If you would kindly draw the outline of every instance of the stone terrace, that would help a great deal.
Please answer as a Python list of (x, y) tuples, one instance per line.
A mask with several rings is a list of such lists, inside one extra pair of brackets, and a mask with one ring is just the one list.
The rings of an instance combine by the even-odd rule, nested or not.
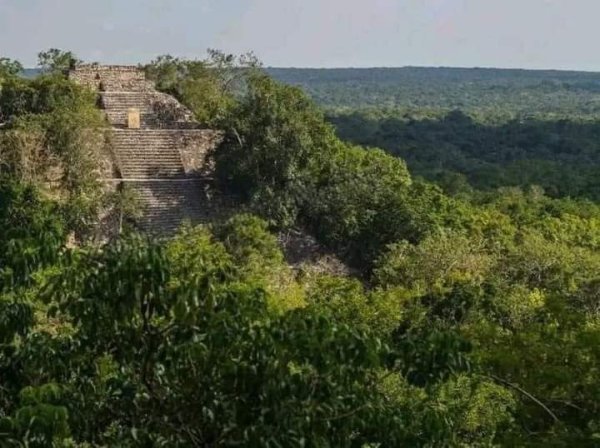
[[(156, 234), (170, 234), (186, 219), (194, 223), (203, 222), (218, 214), (220, 208), (211, 181), (211, 167), (206, 163), (207, 155), (219, 145), (222, 139), (221, 132), (202, 128), (194, 121), (190, 112), (174, 98), (155, 90), (154, 85), (146, 79), (143, 70), (134, 66), (116, 66), (82, 65), (71, 71), (69, 75), (72, 80), (98, 91), (100, 96), (100, 105), (113, 129), (111, 139), (117, 177), (106, 181), (115, 184), (127, 185), (137, 192), (142, 202), (143, 216), (138, 223), (143, 230)], [(139, 116), (139, 123), (134, 120), (132, 125), (130, 115)]]

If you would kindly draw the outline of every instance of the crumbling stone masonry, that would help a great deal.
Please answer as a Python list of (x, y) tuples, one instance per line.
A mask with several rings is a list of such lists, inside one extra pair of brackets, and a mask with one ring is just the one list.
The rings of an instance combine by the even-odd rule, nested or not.
[[(110, 178), (105, 179), (108, 184), (127, 186), (137, 192), (143, 206), (143, 216), (139, 222), (140, 228), (155, 234), (170, 234), (186, 219), (194, 223), (207, 221), (218, 215), (221, 208), (212, 184), (212, 167), (209, 161), (210, 155), (222, 141), (222, 134), (218, 131), (200, 128), (189, 110), (172, 97), (157, 91), (152, 82), (146, 80), (144, 71), (134, 66), (81, 65), (70, 72), (69, 77), (76, 82), (98, 91), (99, 103), (112, 127), (111, 137), (114, 167), (104, 171), (116, 173)], [(131, 119), (132, 113), (136, 120)]]
[(70, 71), (69, 76), (73, 81), (97, 91), (150, 91), (154, 90), (153, 84), (146, 80), (145, 74), (143, 70), (136, 66), (112, 66), (104, 65), (89, 64), (85, 65), (79, 65), (75, 69)]

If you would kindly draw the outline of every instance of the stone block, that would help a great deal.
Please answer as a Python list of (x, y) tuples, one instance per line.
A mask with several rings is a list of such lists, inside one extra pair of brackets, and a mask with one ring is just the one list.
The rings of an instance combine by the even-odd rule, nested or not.
[(128, 110), (127, 121), (127, 127), (130, 129), (139, 129), (140, 127), (140, 113), (139, 109), (135, 108), (131, 108)]
[(146, 91), (153, 90), (153, 83), (146, 80), (144, 70), (136, 66), (104, 66), (92, 64), (78, 66), (69, 72), (69, 78), (79, 84), (90, 88), (94, 90), (109, 91)]

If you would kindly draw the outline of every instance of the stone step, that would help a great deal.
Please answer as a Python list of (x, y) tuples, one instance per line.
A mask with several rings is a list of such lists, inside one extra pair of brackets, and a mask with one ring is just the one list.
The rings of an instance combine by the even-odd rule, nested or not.
[(159, 178), (180, 177), (184, 176), (184, 169), (179, 149), (180, 145), (177, 140), (179, 133), (175, 132), (152, 131), (148, 130), (128, 130), (114, 130), (112, 134), (113, 149), (118, 160), (121, 173), (124, 178)]
[(153, 146), (146, 146), (138, 148), (131, 146), (126, 146), (114, 145), (114, 149), (120, 154), (131, 156), (144, 157), (150, 157), (158, 159), (167, 159), (181, 162), (179, 155), (179, 153), (174, 146), (167, 146), (163, 147)]
[(146, 158), (163, 159), (181, 162), (179, 154), (175, 147), (150, 147), (150, 146), (138, 148), (114, 145), (114, 149), (120, 154), (127, 156)]
[[(154, 130), (142, 131), (135, 129), (129, 129), (125, 130), (115, 130), (115, 134), (122, 135), (131, 135), (129, 136), (140, 134), (149, 136), (158, 135), (170, 135), (174, 136), (182, 134), (182, 130), (178, 129), (158, 129)], [(184, 130), (183, 132), (188, 134), (192, 134), (196, 133), (200, 134), (206, 131), (201, 129), (192, 129), (190, 130)]]
[[(117, 108), (104, 110), (105, 115), (113, 117), (117, 117), (122, 116), (127, 114), (132, 107), (124, 107), (122, 108)], [(140, 113), (140, 115), (156, 116), (156, 112), (154, 110), (145, 108), (135, 107)]]
[[(100, 107), (104, 110), (109, 122), (114, 126), (123, 127), (127, 122), (127, 115), (130, 109), (134, 108), (140, 110), (141, 128), (157, 128), (175, 125), (182, 128), (187, 127), (192, 128), (197, 126), (193, 119), (193, 114), (174, 98), (161, 92), (153, 91), (137, 91), (133, 92), (119, 91), (107, 91), (100, 93)], [(171, 117), (167, 119), (165, 115)], [(158, 116), (162, 114), (162, 118)]]
[[(116, 132), (113, 136), (113, 142), (121, 142), (127, 144), (145, 143), (177, 145), (180, 143), (177, 140), (175, 135), (170, 134), (158, 135), (151, 135), (137, 134), (130, 136), (119, 136)], [(140, 138), (143, 140), (140, 142)]]
[(142, 93), (146, 92), (150, 92), (154, 90), (154, 84), (150, 81), (140, 78), (138, 79), (119, 80), (113, 79), (102, 79), (102, 86), (103, 92), (125, 92), (129, 93), (138, 92)]
[(102, 91), (100, 95), (102, 103), (134, 102), (146, 102), (156, 100), (162, 96), (159, 92), (153, 91), (137, 91), (133, 92), (119, 91)]
[(139, 98), (141, 99), (123, 100), (112, 100), (102, 99), (101, 102), (103, 109), (107, 110), (111, 110), (122, 109), (129, 107), (140, 107), (144, 109), (148, 108), (152, 108), (154, 103), (152, 98)]
[(209, 181), (198, 179), (181, 181), (161, 181), (151, 180), (140, 182), (123, 182), (136, 192), (142, 203), (143, 216), (138, 223), (143, 230), (156, 234), (169, 234), (174, 232), (183, 222), (187, 220), (194, 224), (206, 222), (216, 213), (216, 204), (212, 203), (210, 191), (212, 186)]
[[(111, 120), (126, 120), (129, 113), (129, 108), (121, 111), (105, 111), (105, 115)], [(158, 120), (158, 116), (154, 113), (150, 111), (147, 112), (142, 110), (140, 113), (140, 119), (149, 119)]]
[(160, 163), (160, 166), (182, 168), (180, 163), (176, 163), (178, 162), (172, 160), (168, 160), (154, 159), (145, 163), (139, 160), (128, 160), (123, 157), (121, 164), (125, 166), (132, 167), (138, 167), (140, 168), (154, 166), (158, 166)]
[(158, 94), (150, 92), (105, 92), (101, 94), (101, 106), (104, 110), (110, 124), (114, 126), (125, 126), (127, 123), (129, 110), (133, 108), (138, 109), (140, 113), (140, 125), (145, 128), (158, 126), (159, 122), (154, 107), (159, 98)]
[[(165, 155), (166, 156), (155, 155), (148, 153), (140, 152), (142, 153), (135, 153), (119, 152), (119, 154), (123, 159), (121, 163), (126, 164), (133, 165), (142, 163), (145, 161), (149, 163), (159, 162), (171, 165), (181, 165), (181, 159)], [(136, 160), (131, 159), (135, 157), (140, 159)]]
[(174, 160), (180, 160), (178, 151), (176, 146), (145, 146), (139, 147), (120, 145), (113, 145), (114, 148), (120, 153), (131, 155), (138, 155), (142, 157), (146, 156), (151, 157), (153, 156), (158, 157), (168, 157)]
[[(109, 123), (113, 126), (126, 126), (128, 122), (128, 112), (121, 113), (119, 112), (117, 113), (107, 113), (106, 116)], [(141, 127), (145, 128), (152, 127), (156, 127), (160, 125), (159, 119), (155, 114), (149, 113), (140, 113), (140, 123)]]
[(104, 112), (109, 115), (115, 115), (127, 113), (132, 107), (139, 110), (141, 114), (155, 114), (155, 111), (151, 107), (147, 107), (143, 105), (123, 105), (121, 106), (108, 108), (104, 109)]
[(113, 138), (112, 140), (113, 144), (118, 144), (124, 146), (151, 147), (149, 146), (166, 147), (178, 147), (181, 145), (176, 141), (175, 141), (169, 136), (163, 136), (165, 137), (151, 139), (147, 138), (143, 138), (139, 141), (131, 139), (127, 139)]

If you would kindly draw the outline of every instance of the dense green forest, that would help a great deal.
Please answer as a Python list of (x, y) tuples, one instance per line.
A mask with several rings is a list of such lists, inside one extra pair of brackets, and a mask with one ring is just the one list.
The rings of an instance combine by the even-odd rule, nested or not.
[(358, 144), (382, 148), (406, 161), (412, 173), (439, 184), (451, 195), (468, 189), (489, 190), (505, 186), (541, 186), (552, 197), (580, 197), (600, 201), (600, 73), (483, 69), (423, 68), (383, 69), (269, 69), (272, 74), (283, 81), (300, 86), (328, 111), (328, 118), (336, 127), (341, 138)]
[[(413, 176), (402, 158), (341, 140), (323, 112), (301, 89), (271, 80), (252, 57), (235, 58), (215, 51), (203, 62), (161, 57), (146, 67), (149, 78), (190, 107), (200, 122), (226, 130), (226, 139), (216, 155), (216, 177), (222, 190), (236, 197), (244, 212), (224, 221), (196, 227), (184, 226), (173, 239), (152, 239), (128, 230), (103, 246), (92, 237), (101, 204), (122, 203), (103, 194), (94, 165), (98, 150), (91, 136), (105, 135), (94, 95), (66, 80), (61, 70), (78, 61), (70, 52), (42, 53), (43, 76), (22, 80), (19, 65), (4, 59), (0, 65), (0, 291), (0, 437), (3, 446), (60, 447), (117, 446), (385, 447), (598, 446), (600, 439), (600, 206), (590, 200), (548, 197), (541, 188), (486, 185), (486, 192), (460, 187), (450, 194), (426, 179), (426, 166)], [(274, 232), (302, 228), (354, 269), (356, 276), (336, 276), (307, 265), (293, 269), (286, 262)], [(464, 114), (449, 117), (476, 127)]]
[(443, 68), (405, 67), (401, 68), (369, 68), (313, 69), (269, 68), (268, 73), (281, 82), (301, 87), (319, 104), (326, 108), (358, 109), (367, 107), (384, 108), (439, 108), (449, 110), (477, 111), (503, 115), (507, 113), (530, 114), (542, 114), (596, 115), (600, 110), (600, 73), (559, 71), (471, 68)]
[(581, 197), (600, 202), (600, 120), (581, 120), (565, 118), (558, 120), (543, 118), (519, 118), (496, 122), (482, 121), (482, 117), (471, 116), (461, 111), (427, 113), (416, 111), (383, 111), (372, 110), (347, 113), (332, 113), (328, 119), (335, 125), (341, 138), (360, 144), (380, 147), (405, 160), (413, 174), (422, 176), (439, 184), (450, 194), (470, 191), (474, 189), (490, 191), (500, 187), (517, 187), (541, 186), (551, 197)]

